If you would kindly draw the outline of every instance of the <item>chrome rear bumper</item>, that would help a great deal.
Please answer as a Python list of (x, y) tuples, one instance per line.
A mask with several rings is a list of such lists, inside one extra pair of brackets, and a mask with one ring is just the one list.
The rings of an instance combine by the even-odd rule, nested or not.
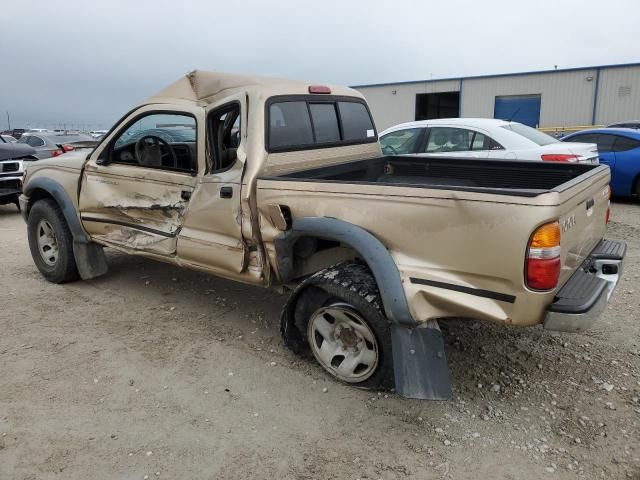
[(583, 264), (557, 293), (554, 301), (549, 307), (544, 323), (545, 329), (569, 332), (579, 332), (589, 329), (601, 315), (605, 309), (621, 276), (624, 256), (626, 252), (626, 244), (621, 241), (602, 240)]

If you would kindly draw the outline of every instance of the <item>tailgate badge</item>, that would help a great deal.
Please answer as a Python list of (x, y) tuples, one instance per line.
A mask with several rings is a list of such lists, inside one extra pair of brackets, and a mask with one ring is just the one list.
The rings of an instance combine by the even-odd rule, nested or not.
[(562, 232), (564, 233), (571, 229), (576, 223), (575, 215), (572, 215), (562, 220), (561, 227)]

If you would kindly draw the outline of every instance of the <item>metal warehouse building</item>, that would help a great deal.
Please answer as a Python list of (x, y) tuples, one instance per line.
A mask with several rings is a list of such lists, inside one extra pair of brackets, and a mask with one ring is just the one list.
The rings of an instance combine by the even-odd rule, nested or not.
[(354, 86), (366, 96), (379, 130), (407, 121), (453, 117), (477, 117), (511, 119), (549, 131), (565, 131), (591, 125), (604, 125), (615, 122), (640, 118), (640, 63), (636, 63), (518, 73)]

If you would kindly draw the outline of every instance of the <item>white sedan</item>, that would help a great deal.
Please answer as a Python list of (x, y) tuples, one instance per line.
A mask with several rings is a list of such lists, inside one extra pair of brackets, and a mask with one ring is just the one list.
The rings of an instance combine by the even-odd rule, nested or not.
[(515, 122), (509, 122), (504, 120), (480, 118), (451, 118), (410, 122), (394, 126), (382, 132), (379, 136), (383, 153), (387, 155), (448, 156), (495, 159), (510, 159), (540, 161), (554, 161), (578, 163), (598, 163), (598, 152), (596, 144), (586, 143), (566, 143), (528, 126)]

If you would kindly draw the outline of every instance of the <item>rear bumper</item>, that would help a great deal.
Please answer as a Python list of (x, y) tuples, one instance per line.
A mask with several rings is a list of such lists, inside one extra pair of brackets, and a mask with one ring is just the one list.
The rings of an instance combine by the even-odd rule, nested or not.
[(601, 315), (605, 309), (621, 276), (623, 261), (626, 250), (626, 243), (621, 241), (602, 240), (581, 266), (557, 293), (553, 303), (549, 306), (544, 322), (545, 329), (569, 332), (579, 332), (589, 329)]

